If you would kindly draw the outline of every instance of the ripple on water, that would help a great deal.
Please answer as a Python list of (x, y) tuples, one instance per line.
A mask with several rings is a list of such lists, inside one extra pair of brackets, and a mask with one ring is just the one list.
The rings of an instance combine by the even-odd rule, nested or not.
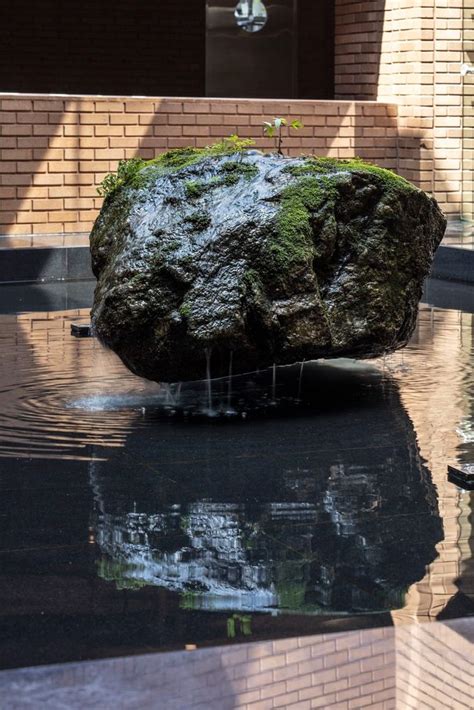
[[(16, 640), (24, 609), (42, 609), (53, 596), (54, 618), (58, 615), (51, 585), (34, 601), (28, 596), (33, 577), (35, 597), (42, 582), (64, 578), (63, 599), (82, 601), (74, 591), (75, 578), (91, 579), (93, 611), (87, 637), (102, 645), (101, 609), (122, 609), (123, 598), (132, 600), (126, 642), (133, 627), (139, 652), (155, 625), (143, 614), (144, 626), (137, 629), (136, 599), (154, 613), (165, 608), (166, 624), (198, 642), (201, 638), (193, 623), (201, 611), (272, 612), (271, 624), (265, 616), (265, 635), (279, 632), (273, 614), (285, 610), (319, 616), (390, 610), (394, 618), (434, 618), (452, 602), (472, 584), (470, 498), (446, 480), (446, 464), (474, 460), (472, 315), (421, 306), (416, 330), (408, 348), (380, 360), (312, 363), (238, 377), (213, 380), (210, 392), (205, 382), (165, 387), (139, 379), (126, 370), (117, 357), (90, 338), (77, 339), (70, 337), (70, 322), (88, 318), (87, 311), (0, 316), (0, 453), (4, 487), (11, 488), (14, 514), (8, 521), (4, 553), (12, 556), (20, 548), (17, 569), (26, 571), (14, 590), (7, 572), (5, 578), (11, 598), (11, 636)], [(87, 461), (83, 464), (6, 462), (5, 457)], [(57, 532), (72, 543), (62, 554)], [(307, 632), (313, 622), (306, 616), (297, 629)], [(120, 629), (114, 612), (113, 623), (106, 622), (115, 635)], [(41, 653), (46, 619), (41, 615)], [(75, 556), (87, 536), (87, 551)], [(64, 627), (51, 647), (60, 647)], [(234, 421), (244, 412), (249, 417), (246, 423)], [(218, 427), (227, 417), (236, 425)], [(206, 631), (215, 627), (200, 620)], [(39, 658), (27, 656), (28, 666)]]
[[(128, 391), (137, 408), (140, 396), (152, 387), (158, 389), (157, 385), (144, 383), (127, 371), (115, 356), (103, 348), (93, 339), (75, 339), (70, 336), (70, 321), (78, 321), (78, 313), (57, 317), (53, 314), (20, 314), (16, 320), (10, 316), (0, 316), (2, 323), (0, 338), (2, 357), (0, 368), (0, 395), (2, 403), (0, 414), (0, 456), (88, 459), (90, 455), (86, 450), (88, 446), (118, 447), (123, 444), (129, 425), (131, 405), (127, 398)], [(108, 415), (107, 398), (116, 402), (114, 417)], [(90, 402), (91, 406), (73, 407), (75, 401)], [(121, 397), (124, 403), (119, 406)]]
[[(205, 381), (184, 386), (163, 386), (137, 378), (127, 370), (116, 356), (91, 338), (77, 339), (70, 336), (70, 323), (89, 317), (86, 310), (60, 313), (20, 314), (16, 316), (0, 316), (2, 360), (0, 366), (0, 456), (89, 459), (91, 455), (88, 447), (116, 448), (123, 446), (130, 428), (152, 426), (156, 416), (218, 415), (222, 418), (259, 411), (267, 413), (275, 408), (273, 372), (233, 378), (231, 402), (228, 378), (213, 381), (211, 406)], [(435, 422), (438, 435), (445, 431), (452, 435), (452, 417), (438, 416), (436, 412), (461, 411), (456, 426), (458, 443), (472, 443), (472, 406), (474, 390), (472, 372), (472, 341), (468, 337), (473, 315), (421, 306), (417, 327), (411, 343), (406, 349), (388, 357), (366, 363), (350, 361), (328, 362), (329, 367), (355, 373), (375, 367), (386, 386), (396, 382), (411, 414), (429, 408), (429, 419)], [(294, 367), (290, 378), (281, 372), (292, 368), (278, 368), (278, 404), (288, 408), (299, 404), (303, 367)]]

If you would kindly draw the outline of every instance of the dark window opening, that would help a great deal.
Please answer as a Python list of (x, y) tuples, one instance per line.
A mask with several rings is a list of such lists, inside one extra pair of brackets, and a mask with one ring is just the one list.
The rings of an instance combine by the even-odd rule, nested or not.
[(3, 0), (0, 4), (0, 25), (2, 29), (0, 48), (0, 92), (164, 96), (209, 96), (318, 99), (334, 97), (334, 5), (326, 0), (252, 0), (157, 0), (80, 0)]

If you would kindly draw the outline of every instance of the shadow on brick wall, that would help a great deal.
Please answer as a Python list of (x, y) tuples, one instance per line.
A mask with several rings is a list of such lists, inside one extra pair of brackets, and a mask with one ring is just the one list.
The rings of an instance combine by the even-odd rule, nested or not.
[(11, 236), (22, 234), (37, 235), (88, 232), (101, 204), (96, 188), (107, 173), (116, 170), (119, 160), (139, 155), (148, 159), (165, 150), (191, 145), (201, 147), (235, 133), (254, 139), (258, 148), (272, 149), (274, 143), (263, 137), (263, 122), (278, 116), (301, 119), (305, 126), (285, 137), (284, 148), (290, 155), (309, 153), (345, 158), (356, 154), (392, 168), (396, 167), (396, 117), (391, 106), (345, 102), (264, 101), (191, 99), (129, 99), (5, 97), (0, 102), (2, 158), (0, 184), (0, 232)]

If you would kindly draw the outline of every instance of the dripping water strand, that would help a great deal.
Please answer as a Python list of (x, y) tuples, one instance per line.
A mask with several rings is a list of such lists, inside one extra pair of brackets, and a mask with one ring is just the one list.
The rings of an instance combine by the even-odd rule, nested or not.
[(232, 392), (232, 381), (233, 359), (233, 352), (231, 349), (229, 357), (228, 385), (227, 396), (227, 407), (230, 411), (231, 406)]
[(211, 360), (212, 348), (205, 348), (206, 364), (206, 381), (208, 412), (211, 413), (212, 409), (212, 395), (211, 372)]
[(301, 401), (302, 383), (303, 375), (303, 371), (305, 362), (304, 358), (300, 366), (299, 377), (298, 381), (297, 400), (299, 402)]

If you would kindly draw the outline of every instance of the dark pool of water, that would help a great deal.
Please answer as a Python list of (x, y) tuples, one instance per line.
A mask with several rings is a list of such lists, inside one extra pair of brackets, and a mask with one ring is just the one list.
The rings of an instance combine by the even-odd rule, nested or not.
[(474, 614), (474, 587), (472, 494), (446, 481), (447, 463), (474, 462), (473, 296), (469, 289), (432, 282), (420, 310), (416, 334), (404, 352), (372, 362), (337, 361), (278, 369), (274, 383), (272, 371), (212, 383), (211, 404), (218, 416), (207, 420), (202, 413), (209, 405), (206, 382), (168, 389), (136, 378), (92, 338), (71, 338), (70, 323), (87, 321), (92, 284), (0, 288), (0, 492), (0, 667), (7, 667), (241, 641)]

